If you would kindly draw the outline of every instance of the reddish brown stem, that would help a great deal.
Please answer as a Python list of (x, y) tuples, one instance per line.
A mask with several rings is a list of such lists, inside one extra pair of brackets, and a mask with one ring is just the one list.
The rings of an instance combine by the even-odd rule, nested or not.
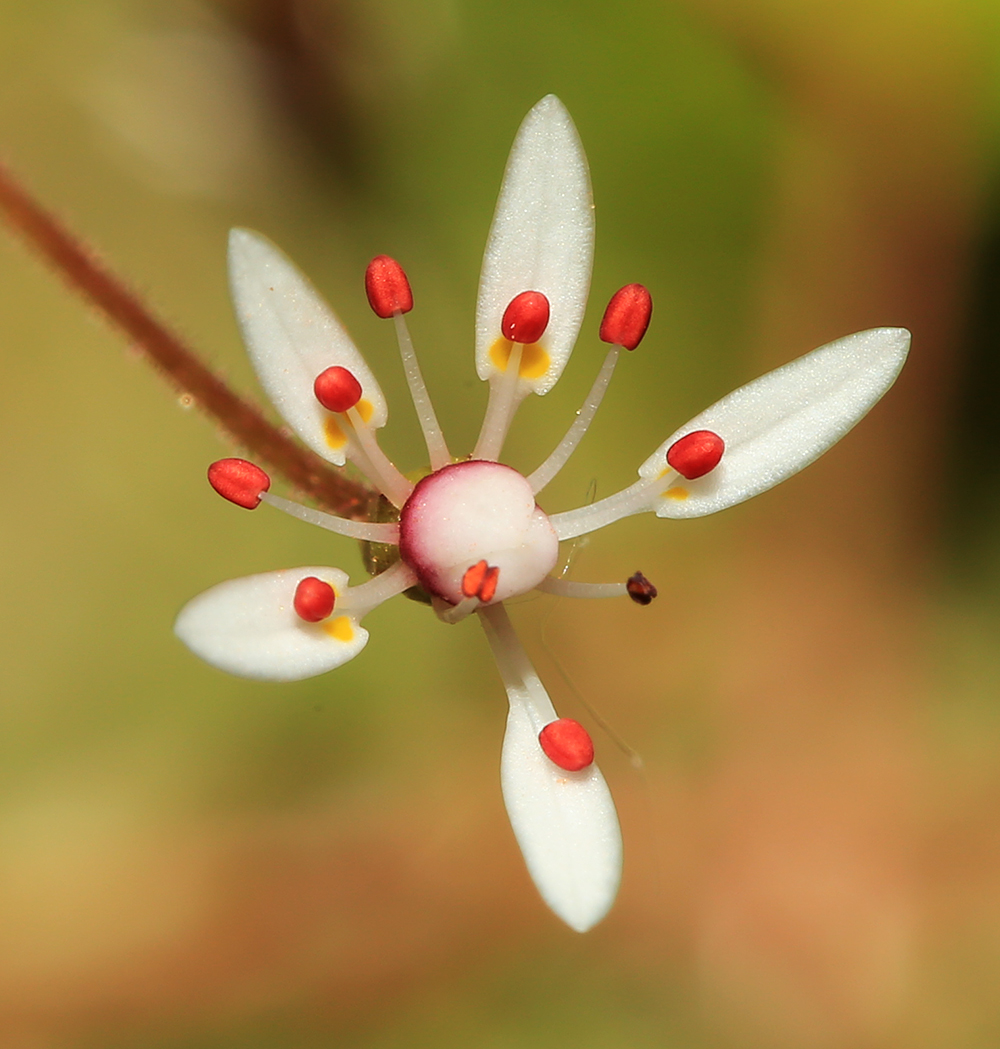
[(5, 167), (0, 164), (0, 210), (9, 222), (62, 276), (69, 285), (100, 310), (111, 323), (123, 331), (178, 390), (191, 396), (199, 407), (217, 420), (243, 448), (328, 510), (350, 517), (365, 517), (371, 494), (367, 489), (333, 471), (322, 459), (286, 437), (255, 408), (231, 391), (181, 340), (151, 313), (125, 284), (95, 259), (90, 251), (26, 191)]

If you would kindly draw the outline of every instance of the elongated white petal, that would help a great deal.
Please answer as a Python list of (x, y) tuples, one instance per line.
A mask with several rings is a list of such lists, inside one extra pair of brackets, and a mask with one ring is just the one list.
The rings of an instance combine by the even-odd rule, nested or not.
[[(763, 376), (729, 394), (672, 434), (638, 470), (643, 479), (663, 478), (663, 490), (652, 495), (657, 516), (679, 518), (702, 516), (735, 505), (772, 487), (810, 464), (858, 423), (891, 386), (905, 361), (910, 341), (910, 332), (900, 328), (877, 328), (843, 337)], [(725, 440), (725, 451), (719, 465), (704, 477), (689, 481), (667, 468), (667, 451), (683, 435), (700, 430), (710, 430)]]
[(545, 902), (558, 916), (578, 932), (585, 932), (605, 916), (616, 896), (621, 877), (622, 841), (615, 807), (604, 778), (595, 764), (573, 773), (555, 765), (543, 752), (538, 737), (543, 728), (558, 717), (548, 696), (515, 634), (502, 604), (482, 608), (479, 612), (508, 694), (509, 711), (501, 761), (501, 786), (510, 821), (530, 874)]
[(545, 717), (527, 695), (509, 692), (510, 705), (501, 763), (501, 781), (504, 800), (514, 833), (536, 886), (549, 907), (577, 932), (585, 932), (604, 917), (614, 901), (620, 883), (622, 855), (621, 835), (614, 804), (605, 780), (595, 764), (576, 772), (565, 771), (551, 762), (542, 750), (537, 737), (543, 726), (557, 717), (553, 709)]
[(593, 209), (587, 163), (580, 140), (567, 110), (555, 95), (548, 95), (529, 112), (518, 131), (508, 161), (484, 257), (477, 306), (476, 337), (476, 366), (482, 380), (500, 373), (491, 354), (501, 336), (501, 321), (505, 310), (515, 295), (530, 290), (543, 292), (550, 302), (550, 321), (535, 350), (526, 351), (521, 370), (522, 385), (542, 395), (554, 386), (570, 355), (583, 318), (592, 270), (594, 226)]
[(359, 407), (374, 427), (381, 427), (388, 418), (384, 396), (368, 366), (330, 307), (293, 263), (267, 239), (248, 229), (233, 229), (230, 234), (229, 249), (230, 284), (237, 318), (254, 368), (261, 383), (280, 414), (305, 443), (325, 459), (344, 466), (349, 431), (342, 419), (323, 408), (313, 393), (315, 377), (331, 366), (347, 368), (363, 387)]
[(330, 584), (338, 596), (348, 589), (348, 576), (341, 570), (325, 567), (305, 567), (255, 575), (224, 582), (193, 598), (181, 611), (175, 623), (175, 633), (194, 653), (217, 668), (242, 677), (272, 681), (301, 680), (333, 669), (352, 659), (364, 648), (370, 634), (357, 624), (357, 612), (335, 609), (327, 621), (308, 623), (299, 618), (292, 606), (296, 588), (301, 580), (312, 575)]

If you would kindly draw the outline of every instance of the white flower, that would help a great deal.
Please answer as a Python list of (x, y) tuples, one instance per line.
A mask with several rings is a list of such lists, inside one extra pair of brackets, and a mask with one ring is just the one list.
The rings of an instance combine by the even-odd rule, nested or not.
[(405, 274), (395, 261), (380, 255), (369, 267), (365, 283), (376, 314), (394, 318), (406, 374), (425, 437), (432, 472), (414, 485), (380, 451), (375, 432), (387, 422), (387, 405), (375, 378), (335, 315), (284, 255), (256, 233), (238, 229), (231, 234), (229, 260), (235, 309), (257, 376), (283, 417), (305, 443), (338, 467), (350, 460), (398, 511), (398, 522), (358, 522), (336, 517), (269, 495), (267, 475), (242, 459), (214, 463), (209, 476), (220, 494), (252, 509), (260, 500), (342, 535), (397, 546), (399, 557), (386, 571), (355, 587), (339, 569), (317, 566), (283, 570), (220, 584), (192, 600), (177, 617), (176, 633), (198, 656), (231, 673), (267, 680), (296, 680), (331, 670), (358, 654), (369, 638), (360, 620), (385, 599), (417, 585), (428, 593), (440, 618), (448, 623), (477, 612), (492, 646), (510, 703), (500, 772), (504, 801), (529, 870), (545, 902), (571, 927), (584, 932), (608, 913), (621, 879), (621, 837), (613, 802), (583, 726), (558, 717), (511, 626), (502, 601), (535, 589), (573, 597), (630, 596), (647, 604), (656, 590), (638, 574), (627, 584), (586, 584), (553, 577), (560, 543), (641, 511), (678, 519), (716, 512), (764, 491), (812, 462), (860, 420), (892, 384), (905, 359), (910, 337), (904, 329), (876, 328), (835, 341), (735, 391), (674, 432), (640, 467), (637, 482), (620, 493), (573, 511), (548, 515), (534, 501), (581, 440), (610, 379), (622, 345), (632, 350), (645, 332), (652, 306), (645, 288), (631, 284), (615, 295), (605, 315), (600, 336), (612, 346), (577, 420), (553, 454), (527, 478), (497, 461), (516, 408), (529, 393), (545, 394), (555, 385), (569, 358), (584, 315), (592, 264), (593, 212), (586, 160), (571, 119), (558, 99), (548, 95), (526, 116), (513, 145), (485, 253), (476, 318), (476, 369), (491, 386), (486, 418), (471, 459), (452, 460), (424, 386), (403, 317), (413, 303)]

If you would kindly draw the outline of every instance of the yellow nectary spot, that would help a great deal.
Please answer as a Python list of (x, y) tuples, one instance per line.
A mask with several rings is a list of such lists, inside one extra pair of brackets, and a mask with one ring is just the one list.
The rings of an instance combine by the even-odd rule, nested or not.
[(327, 417), (324, 424), (326, 442), (331, 448), (336, 450), (342, 448), (347, 442), (347, 438), (334, 415), (330, 413)]
[(326, 621), (322, 624), (323, 630), (336, 640), (345, 643), (352, 641), (354, 636), (354, 631), (349, 617), (342, 615)]
[(374, 409), (370, 401), (362, 398), (357, 404), (356, 408), (364, 422), (368, 423), (372, 416)]
[[(521, 360), (519, 371), (520, 377), (527, 379), (535, 379), (543, 377), (549, 369), (551, 360), (546, 350), (538, 343), (526, 344), (522, 347)], [(501, 337), (494, 342), (489, 354), (492, 363), (501, 371), (505, 371), (509, 360), (513, 344), (508, 340)]]
[(667, 490), (663, 493), (664, 497), (680, 501), (689, 498), (689, 491), (682, 487), (674, 487)]

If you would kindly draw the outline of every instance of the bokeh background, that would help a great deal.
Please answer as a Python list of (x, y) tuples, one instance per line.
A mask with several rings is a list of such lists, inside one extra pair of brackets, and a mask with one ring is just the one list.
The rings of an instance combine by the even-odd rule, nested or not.
[[(361, 576), (358, 548), (274, 513), (245, 514), (212, 495), (203, 469), (232, 448), (16, 239), (0, 235), (0, 1047), (4, 1049), (280, 1049), (435, 1047), (959, 1049), (1000, 1045), (1000, 7), (990, 0), (620, 0), (6, 0), (0, 7), (0, 154), (239, 389), (259, 398), (228, 305), (223, 254), (228, 226), (251, 225), (281, 244), (329, 296), (379, 374), (394, 410), (383, 443), (406, 470), (422, 461), (391, 332), (368, 312), (360, 278), (370, 256), (390, 252), (405, 264), (418, 297), (411, 328), (454, 450), (472, 446), (486, 398), (472, 367), (471, 335), (478, 266), (506, 153), (523, 113), (550, 90), (569, 106), (590, 155), (599, 235), (590, 313), (571, 365), (555, 391), (523, 407), (508, 448), (512, 464), (533, 469), (566, 429), (603, 355), (595, 332), (607, 296), (630, 280), (649, 285), (657, 307), (647, 341), (622, 364), (592, 432), (544, 500), (563, 509), (629, 484), (638, 463), (678, 424), (739, 383), (835, 337), (878, 324), (914, 330), (912, 360), (885, 402), (818, 465), (758, 500), (704, 521), (625, 520), (575, 551), (577, 578), (621, 579), (639, 567), (661, 587), (654, 606), (522, 600), (512, 615), (561, 712), (591, 724), (621, 812), (628, 859), (619, 903), (601, 927), (581, 938), (548, 914), (525, 874), (501, 805), (497, 771), (506, 700), (475, 622), (445, 629), (421, 606), (398, 599), (371, 616), (369, 648), (349, 666), (311, 682), (271, 686), (237, 681), (199, 663), (172, 638), (171, 620), (185, 599), (223, 578), (297, 564), (333, 563)], [(593, 724), (589, 703), (643, 756), (643, 773)]]

